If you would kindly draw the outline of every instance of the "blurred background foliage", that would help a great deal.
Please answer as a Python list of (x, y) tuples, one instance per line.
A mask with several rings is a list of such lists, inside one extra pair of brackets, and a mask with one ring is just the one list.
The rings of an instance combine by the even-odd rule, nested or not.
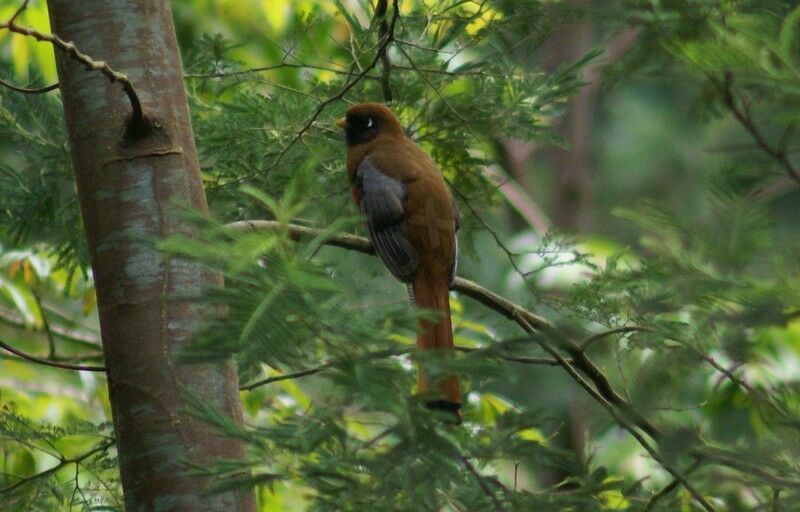
[[(199, 336), (186, 360), (237, 357), (247, 426), (236, 426), (197, 402), (192, 410), (250, 446), (247, 460), (197, 469), (220, 475), (220, 486), (255, 484), (262, 510), (799, 510), (800, 469), (797, 465), (800, 352), (797, 122), (800, 109), (800, 9), (789, 0), (400, 1), (388, 74), (376, 56), (382, 31), (369, 1), (177, 0), (172, 3), (206, 189), (214, 219), (186, 218), (202, 226), (202, 237), (161, 241), (162, 250), (202, 261), (225, 275), (227, 288), (207, 292), (230, 313)], [(434, 156), (454, 190), (461, 214), (459, 273), (545, 317), (553, 326), (532, 335), (459, 293), (451, 296), (457, 345), (469, 350), (445, 361), (412, 351), (414, 318), (403, 291), (374, 258), (323, 245), (327, 235), (340, 231), (362, 233), (343, 172), (344, 143), (333, 122), (350, 103), (387, 98), (413, 137)], [(58, 94), (26, 95), (0, 87), (0, 343), (58, 365), (102, 365), (97, 314)], [(0, 507), (15, 510), (113, 510), (121, 508), (108, 400), (102, 372), (45, 367), (3, 350), (0, 359)], [(416, 360), (442, 370), (457, 369), (468, 392), (462, 427), (445, 426), (411, 398)], [(0, 79), (28, 87), (56, 81), (51, 47), (0, 29)], [(223, 228), (224, 223), (263, 218), (325, 229), (318, 237), (296, 242), (285, 229), (266, 232)], [(541, 347), (556, 347), (600, 395), (590, 396)], [(33, 1), (17, 22), (49, 31), (45, 2)], [(19, 3), (0, 0), (0, 19), (8, 19)], [(362, 72), (364, 76), (343, 96), (340, 91)]]

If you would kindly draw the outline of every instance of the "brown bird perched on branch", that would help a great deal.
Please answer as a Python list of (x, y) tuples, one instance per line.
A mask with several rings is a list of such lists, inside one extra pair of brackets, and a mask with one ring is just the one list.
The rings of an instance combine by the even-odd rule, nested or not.
[[(346, 165), (354, 199), (363, 217), (375, 251), (396, 278), (409, 286), (409, 294), (415, 306), (435, 311), (437, 320), (420, 320), (417, 335), (417, 347), (424, 350), (441, 349), (451, 351), (454, 347), (449, 304), (449, 289), (456, 274), (458, 216), (452, 196), (437, 165), (405, 133), (396, 115), (386, 106), (376, 103), (365, 103), (352, 106), (336, 124), (345, 130), (348, 151)], [(458, 416), (461, 403), (458, 380), (452, 375), (441, 380), (432, 394), (436, 398), (426, 405), (432, 408), (450, 411)], [(421, 369), (417, 386), (421, 393), (431, 392), (428, 378)]]

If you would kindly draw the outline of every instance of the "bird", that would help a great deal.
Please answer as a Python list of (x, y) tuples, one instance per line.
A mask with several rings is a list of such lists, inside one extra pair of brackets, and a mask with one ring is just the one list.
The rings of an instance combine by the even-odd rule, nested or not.
[[(347, 148), (346, 167), (353, 199), (359, 209), (375, 251), (393, 276), (407, 285), (412, 304), (419, 308), (435, 311), (435, 318), (423, 318), (418, 321), (416, 345), (422, 350), (454, 351), (454, 346), (449, 301), (449, 290), (455, 278), (458, 250), (456, 234), (459, 226), (458, 212), (451, 193), (438, 166), (406, 133), (394, 112), (382, 103), (359, 103), (348, 108), (344, 117), (336, 121), (336, 125), (344, 129)], [(418, 391), (431, 399), (425, 403), (428, 408), (452, 413), (460, 423), (461, 398), (458, 379), (455, 375), (446, 376), (434, 384), (421, 368), (418, 374)]]

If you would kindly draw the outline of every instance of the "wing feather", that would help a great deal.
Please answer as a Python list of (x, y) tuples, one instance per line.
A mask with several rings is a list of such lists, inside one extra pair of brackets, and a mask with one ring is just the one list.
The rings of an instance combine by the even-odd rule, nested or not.
[(355, 185), (361, 199), (360, 207), (369, 235), (377, 254), (395, 277), (402, 282), (411, 283), (418, 264), (418, 256), (409, 239), (406, 227), (406, 214), (405, 207), (408, 194), (406, 185), (380, 171), (367, 157), (362, 162), (357, 170)]

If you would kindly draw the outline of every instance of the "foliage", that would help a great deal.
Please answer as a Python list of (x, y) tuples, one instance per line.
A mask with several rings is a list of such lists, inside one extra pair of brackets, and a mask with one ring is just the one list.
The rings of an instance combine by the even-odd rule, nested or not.
[[(201, 164), (213, 218), (183, 213), (199, 229), (196, 237), (151, 241), (172, 256), (194, 259), (223, 274), (226, 286), (202, 291), (218, 305), (219, 314), (183, 354), (184, 361), (216, 361), (235, 356), (240, 370), (246, 424), (240, 426), (185, 392), (190, 411), (248, 445), (247, 458), (193, 469), (218, 476), (219, 486), (255, 486), (262, 509), (299, 510), (796, 510), (800, 485), (798, 369), (800, 362), (796, 149), (792, 143), (798, 111), (799, 9), (790, 2), (627, 1), (577, 10), (558, 2), (403, 2), (388, 49), (391, 71), (376, 56), (385, 35), (368, 2), (268, 2), (186, 1), (174, 5)], [(335, 232), (363, 232), (349, 198), (343, 167), (343, 143), (333, 123), (350, 102), (384, 100), (388, 90), (409, 133), (438, 161), (460, 204), (464, 274), (509, 295), (533, 312), (495, 315), (458, 293), (450, 297), (458, 351), (453, 357), (417, 352), (412, 345), (417, 314), (376, 259), (326, 245)], [(79, 218), (58, 101), (52, 96), (24, 96), (0, 88), (0, 231), (4, 245), (0, 283), (6, 321), (1, 340), (32, 353), (47, 350), (51, 362), (98, 358), (91, 283)], [(0, 360), (2, 466), (0, 504), (19, 509), (63, 510), (120, 507), (103, 380), (27, 364), (10, 356)], [(551, 33), (583, 16), (594, 16), (608, 31), (635, 26), (638, 43), (620, 62), (606, 67), (607, 105), (622, 105), (620, 119), (609, 109), (597, 123), (597, 160), (610, 167), (599, 203), (596, 236), (539, 235), (503, 210), (507, 200), (490, 172), (499, 142), (510, 137), (548, 145), (562, 143), (550, 128), (599, 63), (596, 50), (547, 74), (538, 47)], [(418, 364), (435, 374), (459, 373), (467, 393), (462, 426), (424, 407), (413, 389)], [(2, 78), (21, 79), (41, 66), (27, 67), (27, 53), (0, 62)], [(275, 219), (278, 228), (254, 231), (230, 221)], [(644, 152), (673, 144), (681, 163)], [(289, 224), (323, 228), (298, 241)], [(60, 390), (31, 386), (41, 370)], [(703, 149), (722, 145), (727, 149), (710, 156)], [(91, 398), (87, 406), (68, 394)]]

